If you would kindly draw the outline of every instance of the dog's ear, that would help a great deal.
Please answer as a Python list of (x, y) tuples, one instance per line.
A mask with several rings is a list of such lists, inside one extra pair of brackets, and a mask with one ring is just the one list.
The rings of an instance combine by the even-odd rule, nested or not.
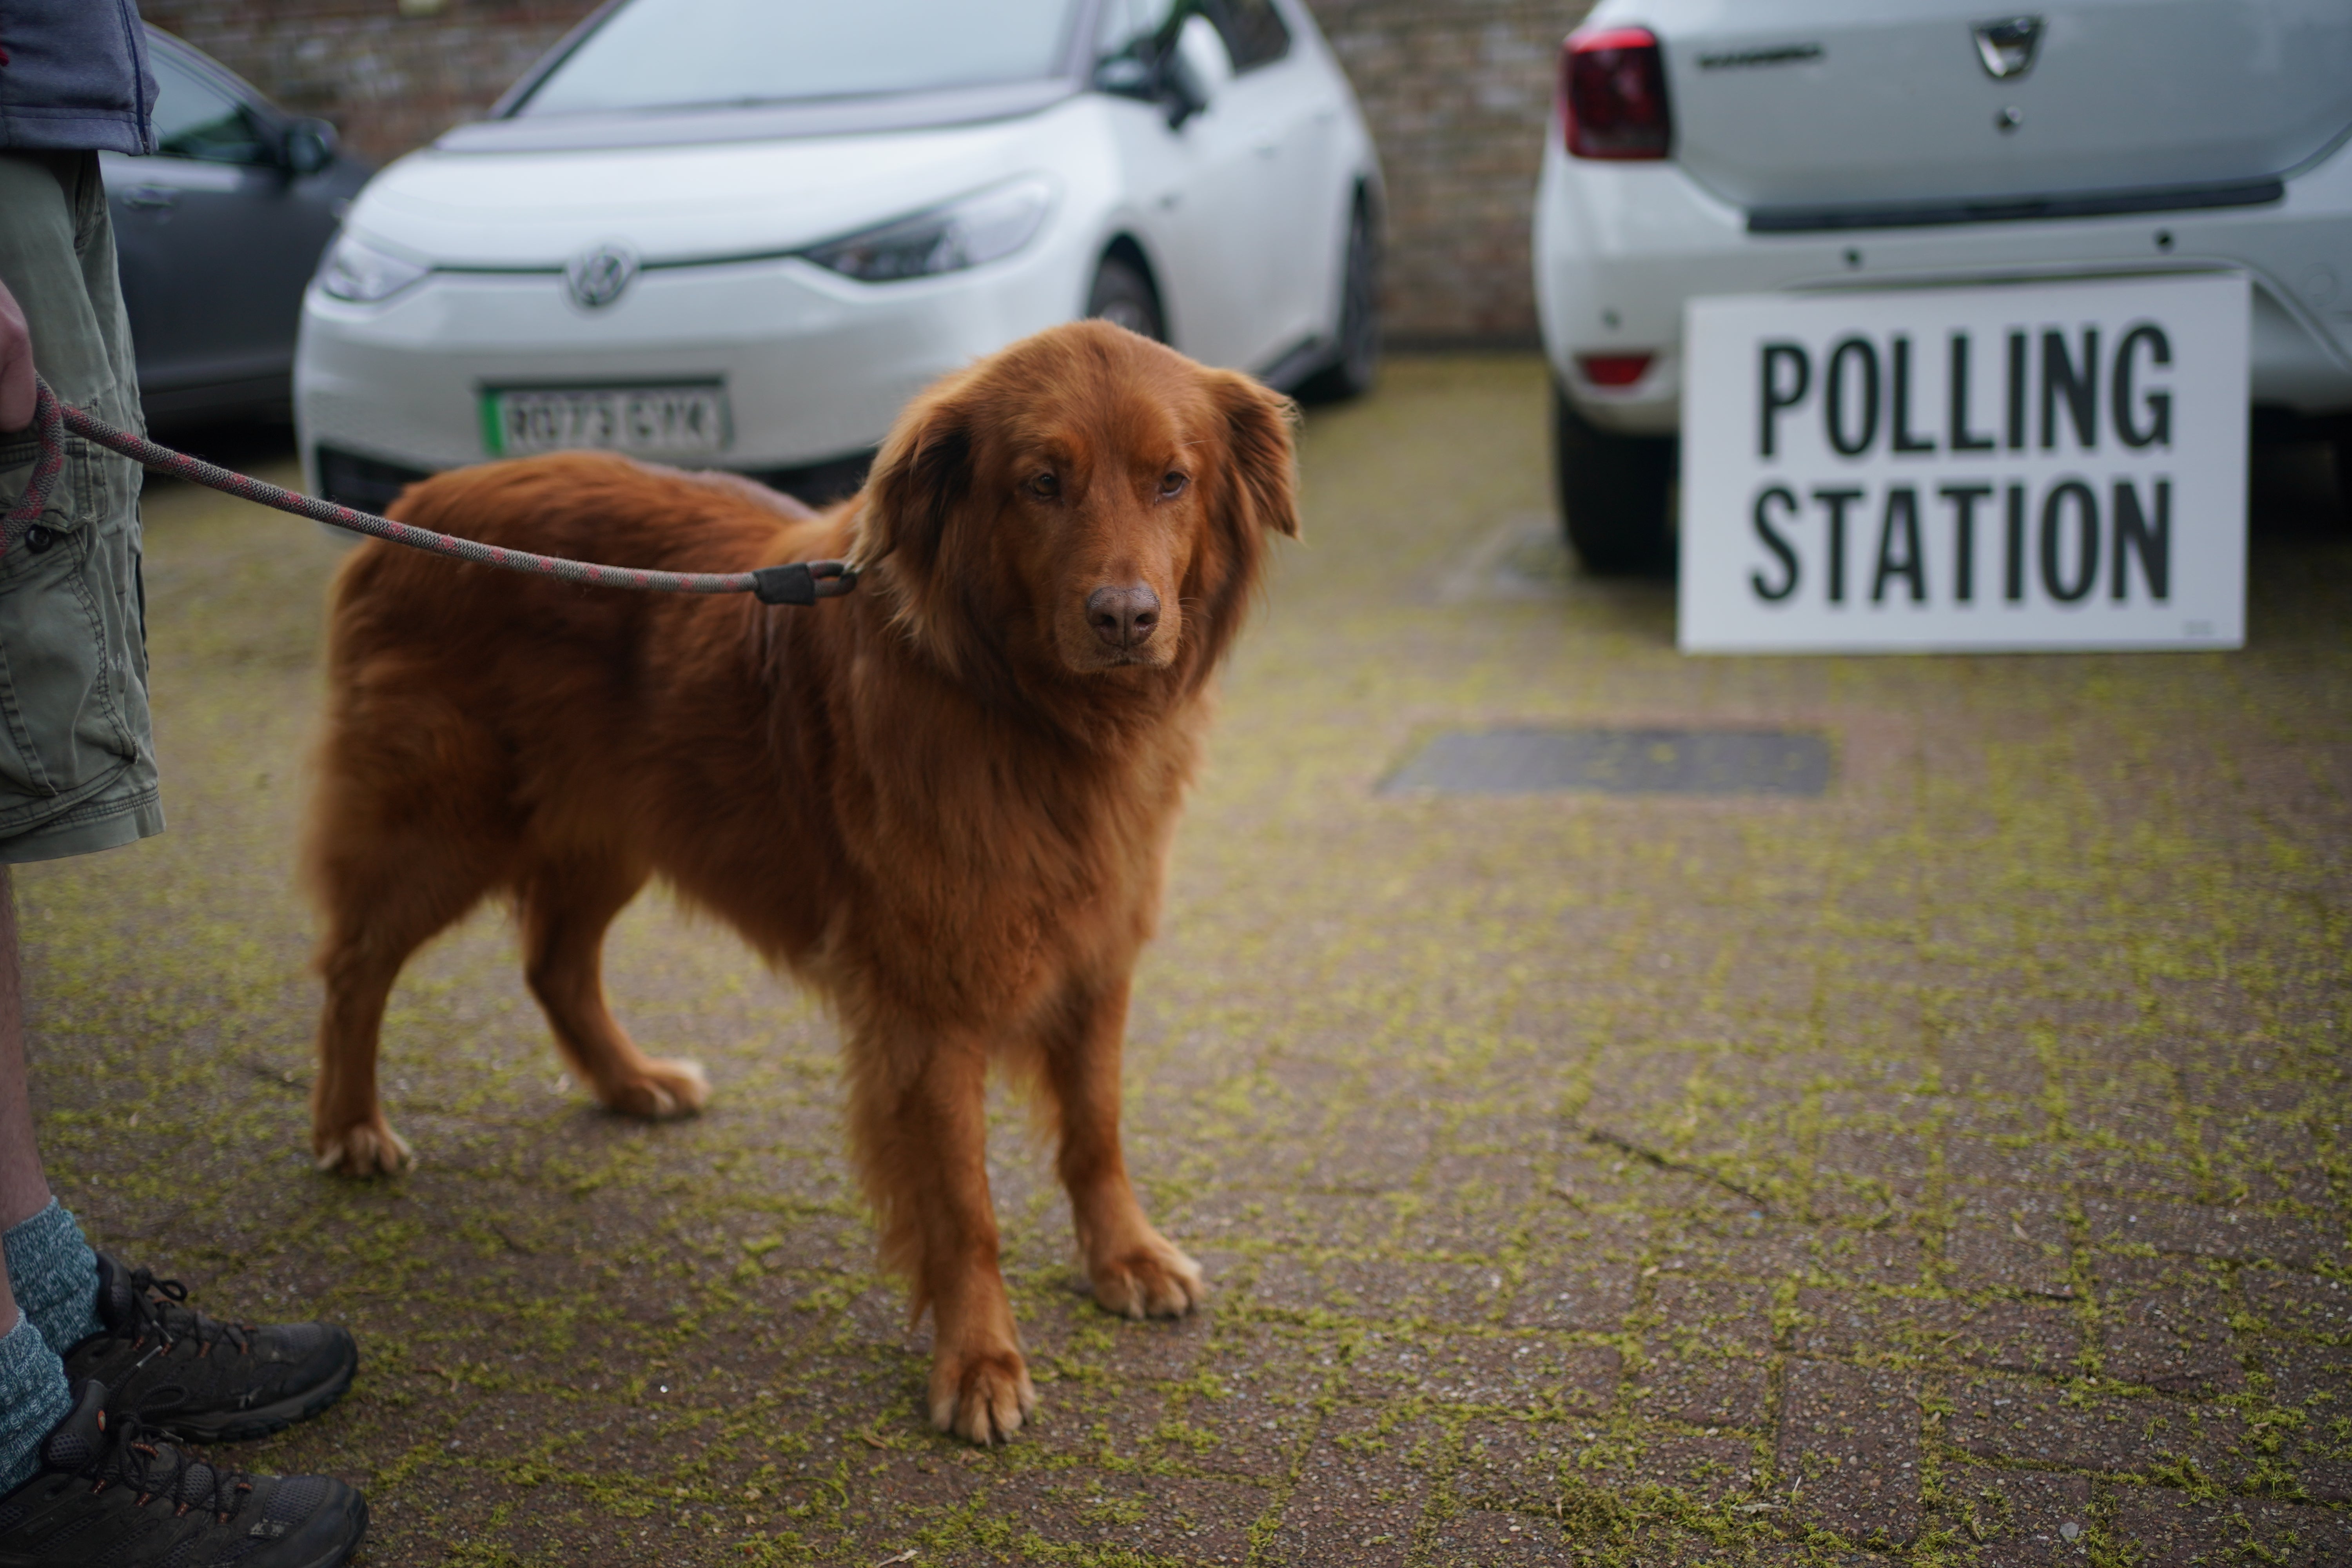
[(1297, 417), (1296, 404), (1250, 377), (1227, 372), (1218, 390), (1236, 480), (1234, 505), (1243, 515), (1234, 520), (1244, 528), (1265, 528), (1296, 539), (1301, 531), (1296, 506), (1296, 471), (1293, 432)]
[(868, 478), (852, 540), (852, 564), (861, 570), (895, 552), (904, 552), (917, 572), (928, 572), (935, 561), (950, 514), (966, 497), (971, 482), (972, 439), (968, 417), (956, 400), (935, 394), (919, 400), (903, 415), (882, 447)]

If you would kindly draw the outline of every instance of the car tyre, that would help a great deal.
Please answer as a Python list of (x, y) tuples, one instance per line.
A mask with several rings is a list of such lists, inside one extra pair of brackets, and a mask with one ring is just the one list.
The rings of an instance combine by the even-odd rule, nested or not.
[(1380, 297), (1382, 254), (1379, 226), (1368, 197), (1360, 193), (1353, 207), (1344, 256), (1341, 317), (1338, 335), (1338, 357), (1299, 386), (1300, 396), (1313, 402), (1337, 402), (1359, 396), (1370, 390), (1376, 379), (1381, 347)]
[(1158, 342), (1167, 342), (1159, 300), (1150, 279), (1137, 267), (1115, 255), (1101, 261), (1089, 291), (1086, 312), (1088, 317), (1103, 319)]
[(1589, 572), (1601, 576), (1671, 572), (1675, 563), (1675, 541), (1668, 512), (1678, 456), (1675, 437), (1628, 436), (1604, 430), (1586, 420), (1555, 383), (1552, 390), (1553, 447), (1558, 502), (1566, 540)]

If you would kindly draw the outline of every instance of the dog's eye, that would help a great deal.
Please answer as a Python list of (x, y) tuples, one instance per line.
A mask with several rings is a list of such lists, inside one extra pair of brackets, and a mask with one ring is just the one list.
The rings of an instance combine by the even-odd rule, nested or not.
[(1173, 499), (1182, 493), (1189, 484), (1189, 477), (1181, 472), (1171, 471), (1163, 476), (1159, 492), (1160, 499)]
[(1045, 472), (1037, 475), (1028, 481), (1025, 487), (1032, 495), (1042, 500), (1051, 500), (1058, 497), (1060, 490), (1058, 477), (1051, 472)]

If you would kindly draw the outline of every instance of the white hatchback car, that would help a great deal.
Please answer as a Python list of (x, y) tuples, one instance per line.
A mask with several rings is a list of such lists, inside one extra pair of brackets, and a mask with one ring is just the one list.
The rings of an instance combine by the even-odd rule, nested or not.
[(908, 395), (940, 375), (1034, 330), (1097, 314), (1286, 388), (1361, 389), (1376, 364), (1381, 184), (1372, 145), (1347, 82), (1298, 0), (614, 0), (553, 50), (491, 112), (383, 170), (360, 195), (307, 296), (296, 374), (297, 423), (309, 481), (317, 492), (374, 510), (423, 474), (495, 457), (585, 446), (751, 473), (817, 500), (846, 489)]
[(1693, 296), (2226, 268), (2252, 279), (2252, 392), (2258, 421), (2336, 440), (2341, 480), (2352, 488), (2352, 5), (2346, 0), (2066, 0), (2044, 11), (1991, 18), (1977, 0), (1604, 0), (1563, 46), (1559, 107), (1545, 149), (1535, 220), (1536, 287), (1545, 346), (1555, 377), (1555, 451), (1562, 516), (1570, 542), (1593, 570), (1641, 570), (1670, 562), (1684, 303)]

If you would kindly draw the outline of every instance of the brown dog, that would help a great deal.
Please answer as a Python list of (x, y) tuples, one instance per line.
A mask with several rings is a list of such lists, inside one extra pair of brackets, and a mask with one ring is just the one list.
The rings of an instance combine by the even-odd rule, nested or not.
[(804, 609), (569, 586), (366, 543), (343, 568), (332, 595), (330, 711), (305, 863), (327, 917), (313, 1141), (320, 1166), (367, 1175), (407, 1159), (376, 1097), (377, 1037), (389, 989), (411, 952), (494, 891), (515, 901), (528, 978), (568, 1062), (607, 1107), (643, 1117), (694, 1111), (709, 1093), (698, 1066), (646, 1058), (611, 1016), (599, 980), (603, 932), (650, 876), (661, 877), (828, 996), (844, 1024), (853, 1143), (888, 1264), (910, 1278), (913, 1313), (934, 1312), (933, 1422), (979, 1442), (1010, 1436), (1035, 1402), (1003, 1282), (983, 1155), (983, 1078), (992, 1058), (1035, 1082), (1097, 1302), (1123, 1315), (1182, 1315), (1202, 1293), (1200, 1269), (1150, 1225), (1132, 1194), (1118, 1141), (1119, 1063), (1132, 966), (1157, 918), (1166, 852), (1209, 717), (1208, 684), (1259, 579), (1267, 530), (1296, 535), (1288, 405), (1258, 384), (1098, 321), (1046, 331), (935, 385), (902, 415), (860, 496), (821, 517), (751, 485), (578, 453), (481, 466), (415, 485), (396, 509), (406, 521), (530, 551), (671, 570), (730, 571), (803, 558), (849, 558), (864, 574), (855, 595)]

